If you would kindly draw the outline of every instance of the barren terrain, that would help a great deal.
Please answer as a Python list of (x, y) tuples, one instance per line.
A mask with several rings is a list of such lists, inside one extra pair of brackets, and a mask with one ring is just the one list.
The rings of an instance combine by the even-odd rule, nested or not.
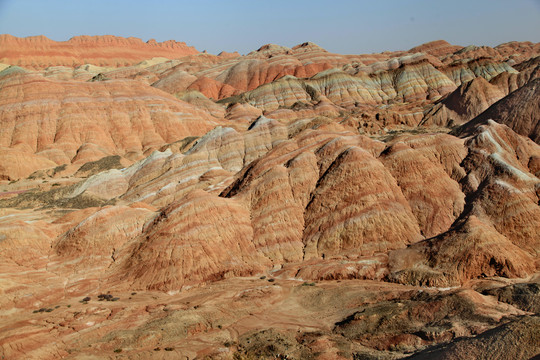
[(243, 56), (237, 53), (207, 54), (179, 42), (144, 42), (134, 38), (80, 36), (61, 43), (42, 37), (20, 38), (0, 35), (0, 359), (372, 359), (530, 359), (540, 354), (540, 44), (513, 41), (496, 47), (458, 46), (439, 40), (409, 50), (360, 55), (337, 55), (309, 42), (291, 48), (270, 44)]

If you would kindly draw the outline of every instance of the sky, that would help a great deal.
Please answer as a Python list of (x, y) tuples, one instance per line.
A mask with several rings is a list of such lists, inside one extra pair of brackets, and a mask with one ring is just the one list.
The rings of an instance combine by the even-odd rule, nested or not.
[(449, 1), (419, 0), (327, 0), (253, 0), (249, 1), (239, 0), (175, 0), (88, 0), (0, 0), (0, 34), (9, 34), (20, 37), (43, 35), (57, 41), (64, 41), (76, 35), (113, 35), (127, 37), (134, 36), (146, 41), (150, 39), (183, 41), (201, 51), (217, 54), (222, 51), (236, 51), (245, 54), (269, 43), (291, 47), (309, 40), (332, 52), (346, 54), (357, 54), (408, 49), (429, 41), (443, 39), (453, 44), (465, 46), (472, 44), (494, 46), (511, 40), (540, 42), (540, 0), (453, 0)]

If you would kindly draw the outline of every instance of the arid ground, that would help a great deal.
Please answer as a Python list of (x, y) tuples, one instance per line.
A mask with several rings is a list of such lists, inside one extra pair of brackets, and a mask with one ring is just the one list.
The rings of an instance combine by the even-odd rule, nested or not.
[(269, 44), (244, 56), (237, 53), (207, 54), (178, 41), (159, 42), (109, 36), (81, 36), (59, 43), (42, 36), (23, 38), (0, 34), (0, 359), (532, 359), (540, 353), (540, 43), (510, 42), (494, 47), (453, 45), (440, 39), (408, 50), (361, 55), (337, 55), (309, 42), (291, 48)]

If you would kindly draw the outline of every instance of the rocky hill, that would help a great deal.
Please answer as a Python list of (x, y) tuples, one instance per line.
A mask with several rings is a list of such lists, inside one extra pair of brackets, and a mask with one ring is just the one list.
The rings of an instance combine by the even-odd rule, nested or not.
[(128, 66), (153, 57), (178, 58), (199, 53), (194, 47), (188, 46), (184, 43), (171, 40), (159, 43), (152, 39), (146, 42), (134, 37), (125, 38), (108, 35), (102, 36), (77, 36), (63, 42), (56, 42), (44, 36), (35, 36), (23, 38), (19, 38), (3, 33), (0, 37), (0, 62), (35, 69), (42, 69), (52, 66), (63, 66), (74, 67), (86, 64), (90, 64), (98, 66)]
[(538, 315), (540, 292), (540, 170), (538, 70), (540, 44), (511, 42), (494, 47), (458, 46), (439, 40), (407, 50), (365, 55), (335, 55), (310, 42), (290, 48), (268, 44), (246, 55), (200, 53), (180, 42), (158, 43), (112, 37), (77, 37), (61, 44), (41, 37), (20, 39), (4, 34), (0, 40), (0, 117), (0, 355), (7, 359), (103, 358), (327, 359), (492, 358), (495, 352), (526, 360), (540, 354)]

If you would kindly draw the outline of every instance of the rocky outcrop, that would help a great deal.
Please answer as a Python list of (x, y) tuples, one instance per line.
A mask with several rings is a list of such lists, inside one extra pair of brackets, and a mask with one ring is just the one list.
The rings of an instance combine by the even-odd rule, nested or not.
[(534, 43), (527, 41), (513, 41), (505, 43), (499, 45), (494, 48), (496, 50), (503, 56), (508, 57), (512, 61), (516, 63), (520, 63), (525, 60), (531, 57), (536, 55), (540, 49), (540, 43)]
[(358, 253), (362, 255), (370, 255), (376, 252), (385, 252), (393, 248), (402, 247), (421, 238), (419, 229), (406, 200), (388, 170), (365, 150), (351, 147), (340, 154), (318, 181), (317, 186), (307, 207), (306, 224), (304, 234), (305, 248), (305, 258), (329, 256), (346, 253)]
[(179, 93), (186, 90), (191, 84), (197, 80), (197, 77), (182, 70), (180, 70), (172, 73), (153, 83), (152, 86), (172, 94)]
[(57, 166), (57, 162), (45, 157), (36, 155), (30, 152), (22, 151), (18, 149), (12, 149), (4, 147), (0, 147), (0, 180), (8, 180), (12, 181), (26, 177), (35, 172), (42, 169), (53, 168)]
[(200, 92), (204, 94), (208, 97), (212, 99), (220, 99), (229, 97), (240, 93), (240, 91), (233, 87), (227, 84), (222, 83), (217, 80), (210, 79), (203, 76), (198, 78), (187, 87), (188, 90), (195, 90)]
[(537, 357), (540, 350), (540, 343), (537, 335), (540, 330), (540, 316), (535, 315), (533, 316), (523, 316), (509, 323), (497, 327), (474, 337), (460, 339), (447, 345), (437, 347), (432, 349), (428, 349), (410, 357), (410, 359), (418, 360), (438, 358), (451, 359), (504, 359), (511, 353), (513, 358), (523, 360)]
[(438, 57), (442, 57), (453, 53), (462, 49), (463, 47), (456, 45), (452, 45), (444, 40), (436, 40), (417, 46), (413, 48), (408, 51), (410, 53), (426, 53)]
[(407, 200), (424, 236), (430, 237), (447, 231), (463, 210), (465, 202), (465, 196), (461, 191), (458, 183), (449, 176), (441, 164), (432, 162), (419, 151), (411, 148), (406, 143), (398, 142), (384, 151), (381, 157), (386, 168), (388, 168), (402, 190), (403, 194)]
[(540, 77), (540, 56), (536, 56), (515, 66), (515, 69), (520, 72), (518, 74), (505, 72), (500, 74), (491, 80), (491, 84), (498, 86), (507, 95), (535, 79)]
[(470, 81), (479, 76), (483, 77), (488, 81), (503, 73), (517, 74), (518, 72), (507, 63), (503, 62), (499, 59), (495, 59), (491, 57), (481, 57), (477, 58), (465, 58), (446, 64), (441, 69), (455, 84), (457, 86)]
[[(146, 207), (135, 204), (130, 207), (126, 206), (103, 207), (64, 233), (53, 245), (54, 250), (58, 258), (62, 259), (62, 266), (67, 267), (62, 271), (77, 273), (91, 267), (102, 267), (101, 272), (116, 261), (123, 249), (138, 236), (142, 233), (144, 224), (156, 214)], [(69, 263), (65, 259), (70, 259)]]

